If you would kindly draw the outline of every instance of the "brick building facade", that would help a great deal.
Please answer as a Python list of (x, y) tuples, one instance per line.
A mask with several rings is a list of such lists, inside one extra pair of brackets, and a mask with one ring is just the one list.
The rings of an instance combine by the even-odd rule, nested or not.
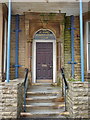
[[(89, 44), (90, 40), (89, 36), (90, 30), (90, 12), (89, 10), (83, 13), (83, 28), (84, 35), (83, 33), (84, 41), (84, 73), (85, 83), (81, 83), (81, 57), (82, 57), (80, 53), (81, 48), (80, 47), (80, 17), (79, 15), (71, 15), (70, 16), (63, 12), (59, 10), (59, 13), (36, 12), (24, 11), (24, 13), (20, 15), (18, 14), (12, 14), (11, 25), (11, 36), (10, 49), (11, 47), (10, 54), (10, 80), (12, 81), (8, 86), (5, 80), (6, 80), (6, 74), (7, 66), (6, 68), (7, 62), (6, 64), (7, 58), (7, 52), (8, 54), (7, 45), (8, 41), (7, 40), (8, 16), (8, 9), (7, 4), (3, 3), (0, 3), (0, 93), (2, 97), (0, 100), (2, 104), (1, 104), (0, 108), (4, 105), (6, 111), (3, 109), (0, 111), (2, 116), (0, 116), (2, 118), (8, 118), (7, 112), (15, 105), (15, 109), (14, 110), (9, 112), (12, 118), (14, 115), (17, 117), (21, 115), (17, 113), (19, 112), (17, 111), (21, 112), (21, 110), (23, 102), (22, 98), (23, 94), (23, 84), (22, 79), (24, 79), (25, 73), (25, 68), (28, 68), (29, 72), (28, 79), (29, 79), (29, 83), (27, 84), (31, 85), (37, 83), (42, 83), (42, 81), (46, 83), (51, 83), (55, 84), (61, 83), (62, 85), (62, 78), (60, 69), (64, 67), (66, 79), (68, 81), (69, 88), (70, 88), (67, 92), (67, 99), (66, 101), (67, 105), (67, 109), (70, 113), (71, 118), (72, 117), (80, 117), (84, 118), (84, 117), (88, 118), (88, 116), (87, 112), (89, 111), (89, 106), (88, 108), (89, 103), (86, 99), (87, 104), (84, 104), (84, 100), (86, 95), (87, 100), (90, 96), (89, 94), (85, 94), (88, 92), (89, 88), (88, 89), (89, 84), (90, 74), (90, 68), (89, 57), (90, 59), (89, 50)], [(74, 32), (74, 37), (73, 35), (74, 41), (74, 62), (72, 59), (72, 28)], [(18, 78), (15, 75), (16, 73), (16, 68), (18, 68), (18, 75), (19, 73), (18, 79), (21, 80), (16, 83), (14, 79)], [(8, 101), (12, 100), (12, 104), (8, 108), (8, 103), (6, 99), (8, 99), (8, 95), (10, 99)], [(74, 68), (74, 76), (72, 79), (72, 65), (75, 61)], [(74, 20), (73, 22), (74, 26), (74, 28), (73, 29), (71, 25), (72, 23), (71, 19), (72, 17), (73, 16)], [(78, 93), (79, 89), (79, 88), (84, 92), (82, 95)], [(83, 115), (79, 113), (80, 109), (84, 110)], [(18, 42), (19, 43), (16, 42), (17, 34), (16, 36), (18, 30)], [(79, 97), (81, 97), (82, 101), (78, 102)], [(15, 95), (13, 100), (13, 95), (9, 95), (12, 93)], [(18, 60), (17, 65), (16, 62), (16, 57)], [(18, 57), (16, 53), (16, 52), (18, 51)], [(12, 85), (13, 90), (12, 92), (11, 87)], [(77, 91), (73, 91), (72, 88), (76, 90)], [(18, 23), (18, 29), (17, 28), (17, 21)], [(18, 21), (16, 20), (18, 15)], [(19, 94), (21, 89), (21, 95)], [(17, 44), (18, 48), (16, 50)], [(6, 97), (3, 95), (6, 94)], [(88, 1), (88, 5), (89, 7), (89, 3)], [(72, 83), (69, 82), (70, 80)], [(20, 98), (21, 102), (19, 100)], [(74, 81), (75, 83), (72, 82)], [(15, 87), (14, 85), (15, 82)]]

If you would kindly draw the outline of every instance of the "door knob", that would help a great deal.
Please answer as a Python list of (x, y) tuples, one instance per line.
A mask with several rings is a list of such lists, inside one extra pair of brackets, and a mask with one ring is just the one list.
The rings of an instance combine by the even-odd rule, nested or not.
[(51, 69), (53, 66), (50, 66)]

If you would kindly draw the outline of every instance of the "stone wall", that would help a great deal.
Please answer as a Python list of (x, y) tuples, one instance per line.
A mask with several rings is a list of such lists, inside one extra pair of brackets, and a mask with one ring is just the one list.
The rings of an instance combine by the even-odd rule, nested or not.
[(79, 16), (76, 16), (74, 21), (75, 25), (74, 24), (75, 29), (74, 34), (74, 47), (75, 53), (74, 51), (75, 57), (74, 55), (75, 59), (75, 62), (78, 64), (75, 64), (75, 76), (74, 74), (75, 78), (75, 79), (79, 80), (80, 78), (81, 73), (80, 75), (81, 67), (80, 54), (80, 25)]
[(22, 79), (19, 79), (11, 81), (8, 83), (1, 82), (0, 85), (0, 119), (5, 118), (16, 118), (20, 116), (20, 112), (22, 111), (23, 101), (23, 92), (24, 90), (23, 85), (23, 81)]
[[(20, 18), (19, 22), (19, 30), (20, 28), (21, 32), (19, 32), (19, 44), (18, 42), (19, 46), (19, 53), (18, 60), (19, 58), (18, 63), (18, 64), (22, 66), (20, 67), (19, 68), (19, 76), (20, 78), (24, 77), (25, 62), (25, 56), (26, 58), (25, 49), (26, 44), (25, 41), (25, 23), (24, 16), (22, 15), (18, 17)], [(15, 62), (15, 50), (16, 46), (15, 45), (16, 43), (15, 42), (16, 36), (14, 30), (15, 30), (16, 20), (16, 16), (13, 15), (12, 17), (11, 30), (12, 28), (11, 33), (11, 61), (10, 72), (10, 76), (11, 78), (9, 79), (15, 79), (15, 66), (14, 68)]]
[[(58, 61), (57, 63), (60, 64), (56, 66), (60, 66), (56, 69), (61, 70), (59, 69), (62, 63), (59, 63), (62, 61), (64, 65), (63, 58), (64, 57), (60, 57), (61, 55), (62, 54), (63, 56), (63, 48), (64, 36), (63, 32), (64, 34), (64, 18), (65, 14), (54, 14), (53, 13), (53, 19), (51, 19), (50, 15), (52, 15), (52, 14), (45, 14), (46, 17), (44, 18), (48, 20), (48, 25), (43, 19), (43, 24), (41, 20), (42, 18), (42, 14), (40, 13), (25, 13), (25, 16), (23, 15), (20, 16), (20, 20), (19, 29), (22, 31), (19, 34), (19, 57), (18, 55), (19, 61), (19, 65), (22, 65), (22, 67), (19, 67), (19, 77), (23, 77), (24, 75), (24, 68), (26, 67), (30, 70), (28, 71), (32, 71), (32, 48), (33, 36), (36, 31), (43, 28), (52, 30), (56, 36), (56, 40), (57, 44), (59, 43), (60, 45), (57, 45), (62, 47), (60, 48), (58, 48), (57, 52), (58, 51), (62, 48), (61, 53), (57, 53), (57, 57)], [(14, 68), (15, 62), (15, 31), (14, 33), (15, 27), (16, 22), (15, 24), (16, 19), (14, 14), (12, 17), (12, 23), (11, 40), (11, 69), (10, 67), (11, 74), (10, 72), (11, 79), (15, 79), (15, 66)], [(31, 78), (31, 73), (30, 76), (29, 78)], [(50, 20), (47, 19), (49, 18)], [(61, 59), (63, 60), (60, 60)]]
[[(71, 61), (71, 36), (70, 29), (67, 29), (71, 27), (70, 21), (70, 17), (66, 17), (64, 16), (66, 15), (62, 14), (61, 18), (58, 19), (62, 19), (57, 22), (51, 24), (51, 22), (47, 24), (45, 24), (46, 27), (44, 28), (50, 29), (55, 31), (55, 33), (57, 40), (57, 74), (60, 70), (60, 67), (64, 67), (67, 78), (70, 78), (71, 76), (71, 65), (67, 63), (70, 61)], [(42, 23), (40, 23), (38, 24), (37, 18), (32, 17), (37, 21), (30, 21), (32, 14), (29, 14), (29, 13), (24, 16), (22, 15), (20, 16), (20, 20), (19, 29), (22, 31), (19, 34), (19, 65), (21, 65), (23, 66), (19, 68), (19, 77), (23, 77), (24, 75), (24, 68), (27, 67), (31, 70), (30, 71), (32, 70), (32, 58), (31, 60), (32, 54), (32, 45), (33, 35), (38, 29), (43, 28)], [(75, 50), (75, 60), (78, 64), (75, 65), (75, 79), (80, 79), (80, 44), (79, 21), (79, 17), (75, 17), (75, 35), (74, 34), (75, 40), (75, 44), (74, 42)], [(11, 79), (15, 79), (15, 66), (14, 68), (15, 62), (15, 32), (12, 30), (15, 30), (15, 16), (12, 16), (12, 23), (11, 40), (11, 70), (10, 68), (11, 74)], [(30, 30), (30, 29), (33, 30), (33, 34)], [(35, 15), (37, 14), (35, 13), (34, 13)], [(60, 52), (60, 53), (58, 52), (59, 50)], [(41, 17), (40, 15), (39, 17)], [(51, 26), (53, 27), (50, 27)]]
[(67, 110), (69, 111), (71, 119), (72, 118), (89, 118), (90, 117), (89, 114), (90, 107), (89, 104), (90, 95), (89, 94), (89, 86), (88, 88), (89, 84), (88, 82), (79, 82), (81, 81), (74, 82), (70, 81), (72, 82), (68, 82), (69, 88), (67, 91), (66, 104), (67, 102)]
[[(71, 77), (71, 64), (69, 64), (67, 63), (71, 61), (71, 32), (70, 28), (71, 26), (70, 17), (66, 17), (65, 20), (65, 30), (64, 37), (65, 35), (64, 40), (64, 65), (66, 77), (69, 78)], [(80, 68), (81, 70), (80, 63), (80, 29), (79, 22), (79, 18), (80, 17), (76, 16), (74, 18), (74, 28), (75, 26), (74, 35), (74, 51), (75, 49), (74, 54), (75, 63), (76, 61), (77, 63), (75, 66), (75, 79), (80, 79)]]
[(64, 63), (65, 73), (68, 79), (69, 78), (71, 77), (71, 65), (67, 63), (70, 61), (71, 61), (71, 38), (70, 29), (69, 28), (71, 27), (70, 22), (70, 17), (65, 17), (65, 26), (64, 39)]

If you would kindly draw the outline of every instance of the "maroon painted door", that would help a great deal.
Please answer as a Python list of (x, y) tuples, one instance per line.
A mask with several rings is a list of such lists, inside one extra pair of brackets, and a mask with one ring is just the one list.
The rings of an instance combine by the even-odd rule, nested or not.
[(45, 43), (47, 42), (40, 42), (36, 43), (36, 79), (53, 79), (53, 43), (49, 42)]

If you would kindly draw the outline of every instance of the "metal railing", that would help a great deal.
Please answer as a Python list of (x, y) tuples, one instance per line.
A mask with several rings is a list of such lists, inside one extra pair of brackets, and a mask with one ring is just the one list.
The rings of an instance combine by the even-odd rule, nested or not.
[(65, 100), (65, 112), (67, 110), (66, 107), (66, 90), (68, 89), (68, 85), (65, 77), (64, 68), (61, 68), (61, 72), (63, 81), (64, 81), (64, 86), (65, 84), (64, 88)]
[(27, 95), (28, 83), (28, 70), (29, 69), (25, 68), (25, 74), (24, 87), (24, 112), (26, 112), (26, 99)]

